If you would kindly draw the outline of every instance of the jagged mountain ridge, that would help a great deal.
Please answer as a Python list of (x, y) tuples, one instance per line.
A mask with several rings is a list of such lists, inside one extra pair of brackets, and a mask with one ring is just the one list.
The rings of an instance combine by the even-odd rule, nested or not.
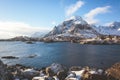
[(98, 32), (103, 35), (113, 35), (120, 36), (120, 22), (112, 22), (112, 23), (106, 26), (102, 26), (96, 27), (94, 25), (94, 29)]
[(50, 38), (60, 36), (65, 37), (65, 36), (69, 37), (73, 36), (73, 37), (88, 38), (94, 38), (100, 35), (115, 35), (120, 36), (120, 22), (114, 22), (109, 25), (105, 26), (101, 26), (97, 27), (95, 25), (91, 25), (89, 24), (79, 16), (74, 16), (70, 17), (69, 19), (67, 19), (57, 26), (56, 25), (52, 31), (51, 31), (46, 35), (45, 36), (45, 37), (49, 37)]
[(44, 35), (48, 33), (47, 31), (45, 32), (37, 32), (33, 33), (30, 37), (35, 38), (40, 38), (44, 37)]
[(72, 17), (68, 19), (67, 19), (57, 26), (56, 25), (52, 31), (51, 31), (46, 35), (44, 36), (46, 37), (50, 37), (63, 36), (63, 37), (68, 36), (68, 37), (71, 36), (76, 37), (87, 38), (91, 38), (95, 37), (100, 33), (95, 32), (97, 31), (95, 30), (84, 20), (80, 17), (78, 16), (74, 16)]
[(120, 22), (113, 22), (109, 25), (107, 26), (110, 27), (114, 29), (120, 29)]

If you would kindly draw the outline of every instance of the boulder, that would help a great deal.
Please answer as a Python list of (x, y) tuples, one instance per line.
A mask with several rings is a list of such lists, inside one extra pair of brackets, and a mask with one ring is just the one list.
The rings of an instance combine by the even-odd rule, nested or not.
[(68, 71), (66, 67), (60, 64), (54, 63), (52, 64), (50, 64), (52, 65), (46, 68), (46, 73), (48, 77), (52, 77), (56, 75), (56, 77), (60, 80), (64, 80), (67, 76), (67, 71)]
[(57, 63), (53, 63), (50, 67), (51, 69), (54, 73), (55, 74), (56, 74), (60, 71), (67, 71), (67, 68), (66, 67), (62, 65)]
[(28, 79), (31, 80), (32, 80), (32, 78), (39, 75), (39, 72), (33, 69), (25, 69), (22, 73), (23, 77)]
[(114, 79), (120, 80), (120, 62), (113, 65), (113, 66), (106, 70), (106, 73), (109, 78)]
[(72, 78), (76, 78), (76, 74), (71, 72), (71, 74), (70, 72), (66, 78), (66, 80), (68, 80)]
[(11, 78), (11, 74), (9, 74), (6, 68), (6, 64), (5, 66), (1, 60), (0, 61), (0, 80), (10, 80)]
[(46, 71), (47, 76), (50, 76), (51, 77), (55, 75), (52, 69), (50, 68), (52, 67), (48, 67), (47, 66)]
[(66, 72), (62, 70), (57, 73), (57, 77), (61, 80), (64, 80), (67, 76), (67, 72)]

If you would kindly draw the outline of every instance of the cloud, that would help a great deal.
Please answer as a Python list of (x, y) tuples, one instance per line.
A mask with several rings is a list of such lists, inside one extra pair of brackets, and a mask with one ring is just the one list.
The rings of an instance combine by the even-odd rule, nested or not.
[(0, 39), (11, 38), (17, 36), (29, 36), (33, 34), (35, 32), (42, 32), (50, 30), (47, 28), (35, 27), (31, 26), (28, 24), (21, 22), (7, 22), (9, 21), (6, 22), (0, 21)]
[(80, 0), (78, 1), (74, 4), (73, 4), (68, 7), (67, 6), (66, 12), (66, 16), (70, 16), (76, 12), (76, 11), (84, 5), (84, 2)]
[(120, 31), (120, 28), (117, 30)]
[(99, 22), (99, 20), (94, 18), (99, 14), (101, 14), (109, 12), (110, 6), (105, 6), (103, 7), (98, 7), (94, 9), (93, 9), (84, 15), (86, 21), (90, 24), (95, 24)]
[(109, 26), (114, 22), (107, 22), (109, 23), (105, 23), (104, 26)]
[(52, 25), (56, 25), (56, 22), (54, 21), (52, 21)]

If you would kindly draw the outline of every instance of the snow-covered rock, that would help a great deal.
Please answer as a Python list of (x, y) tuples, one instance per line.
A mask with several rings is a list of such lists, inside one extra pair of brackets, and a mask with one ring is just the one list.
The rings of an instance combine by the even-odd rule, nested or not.
[(93, 74), (98, 74), (98, 72), (94, 70), (92, 70), (88, 73)]
[(75, 73), (71, 73), (66, 77), (69, 78), (75, 78), (76, 76), (76, 74)]
[[(89, 76), (88, 79), (90, 76), (91, 75), (102, 75), (103, 74), (103, 70), (101, 69), (96, 70), (94, 69), (90, 69), (87, 67), (88, 68), (84, 68), (80, 70), (75, 71), (77, 70), (73, 71), (71, 70), (66, 78), (66, 80), (81, 80), (81, 78), (86, 78), (84, 77)], [(86, 75), (87, 76), (85, 76), (85, 75)]]
[(45, 78), (43, 77), (33, 77), (33, 79), (31, 80), (45, 80)]
[(76, 71), (71, 71), (77, 75), (75, 76), (80, 76), (80, 78), (85, 70), (83, 69), (84, 70)]
[(55, 80), (59, 80), (58, 77), (55, 76), (53, 77)]
[(114, 22), (108, 25), (102, 26), (95, 27), (97, 26), (91, 26), (99, 33), (105, 35), (115, 35), (120, 36), (120, 22)]
[(74, 21), (75, 24), (80, 24), (84, 25), (89, 24), (79, 16), (73, 16), (69, 18), (64, 21), (70, 21), (70, 20)]
[(109, 25), (107, 26), (112, 28), (116, 29), (119, 29), (120, 27), (120, 22), (113, 22)]
[(98, 69), (97, 71), (100, 76), (103, 72), (103, 70), (102, 69)]
[(81, 70), (79, 71), (71, 71), (71, 72), (66, 78), (66, 80), (81, 80), (82, 75), (84, 71), (85, 70)]
[(53, 63), (53, 65), (52, 63), (50, 67), (52, 71), (56, 74), (60, 71), (65, 71), (66, 69), (66, 67), (62, 65), (57, 63)]
[(39, 77), (33, 77), (33, 79), (31, 80), (46, 80), (47, 77), (47, 80), (60, 80), (55, 76), (51, 77), (45, 76), (41, 77), (37, 76)]
[(47, 32), (48, 34), (48, 31), (44, 31), (46, 32), (36, 32), (31, 35), (32, 38), (40, 38), (44, 37)]
[(22, 75), (23, 74), (25, 78), (30, 79), (32, 79), (32, 77), (39, 75), (39, 72), (33, 69), (26, 69), (22, 71)]
[(30, 73), (33, 73), (38, 72), (36, 70), (32, 69), (27, 69), (22, 72)]

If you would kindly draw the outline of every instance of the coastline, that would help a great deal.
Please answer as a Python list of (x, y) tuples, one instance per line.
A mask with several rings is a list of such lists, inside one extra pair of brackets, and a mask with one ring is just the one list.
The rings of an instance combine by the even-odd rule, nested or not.
[(77, 37), (79, 38), (73, 37), (52, 37), (54, 38), (49, 37), (37, 38), (28, 37), (24, 36), (19, 36), (21, 37), (17, 37), (8, 39), (0, 39), (0, 41), (11, 41), (9, 42), (18, 41), (25, 42), (27, 44), (34, 44), (36, 42), (53, 43), (56, 42), (68, 42), (81, 44), (85, 44), (98, 45), (120, 45), (120, 36), (101, 36), (94, 38), (81, 38)]
[(51, 64), (50, 66), (38, 69), (37, 68), (29, 67), (22, 65), (18, 64), (9, 66), (5, 64), (4, 65), (2, 61), (0, 61), (0, 74), (1, 74), (0, 76), (1, 80), (120, 80), (120, 67), (119, 69), (120, 65), (120, 61), (119, 63), (116, 63), (109, 68), (104, 70), (104, 69), (91, 68), (88, 66), (82, 67), (78, 66), (74, 66), (70, 67), (69, 68), (63, 65), (56, 63)]

